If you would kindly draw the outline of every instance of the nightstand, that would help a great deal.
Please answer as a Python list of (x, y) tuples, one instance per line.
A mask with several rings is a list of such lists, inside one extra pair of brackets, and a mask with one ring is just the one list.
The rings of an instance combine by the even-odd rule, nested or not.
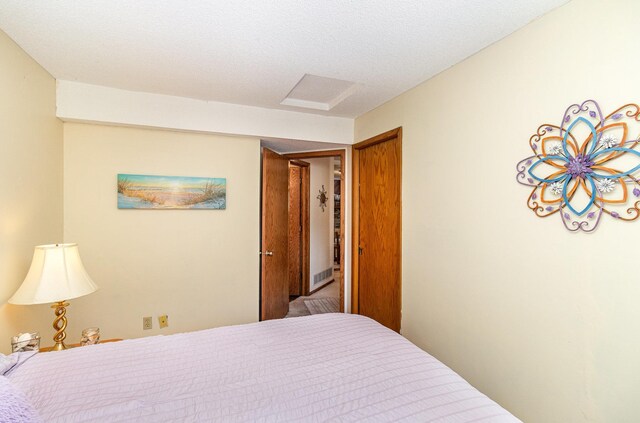
[[(107, 340), (102, 340), (99, 342), (100, 344), (114, 342), (118, 342), (123, 340), (121, 339), (105, 339)], [(45, 347), (39, 349), (39, 352), (49, 352), (53, 351), (53, 347)], [(76, 348), (81, 346), (80, 343), (74, 343), (76, 344), (71, 344), (67, 345), (67, 349)]]

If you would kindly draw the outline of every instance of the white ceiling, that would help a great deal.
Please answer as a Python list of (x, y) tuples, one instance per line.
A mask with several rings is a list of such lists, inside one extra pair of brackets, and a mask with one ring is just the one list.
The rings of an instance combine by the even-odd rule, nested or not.
[(301, 108), (280, 104), (305, 74), (354, 82), (357, 86), (355, 92), (328, 111), (312, 111), (319, 114), (348, 117), (361, 115), (511, 33), (568, 0), (369, 0), (355, 1), (333, 0), (114, 0), (108, 1), (86, 0), (0, 0), (0, 27), (56, 78), (129, 90), (280, 109), (305, 111)]

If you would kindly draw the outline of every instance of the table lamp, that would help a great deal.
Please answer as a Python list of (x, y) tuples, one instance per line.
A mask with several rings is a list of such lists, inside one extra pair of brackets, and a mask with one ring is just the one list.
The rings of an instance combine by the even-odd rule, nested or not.
[(30, 268), (25, 279), (20, 287), (8, 301), (10, 304), (29, 305), (49, 303), (55, 303), (50, 307), (55, 309), (55, 318), (52, 326), (56, 331), (54, 338), (55, 343), (54, 350), (59, 351), (67, 348), (64, 342), (67, 323), (66, 314), (66, 307), (70, 305), (66, 300), (80, 297), (96, 291), (98, 287), (91, 279), (83, 266), (78, 250), (77, 244), (54, 244), (36, 246)]

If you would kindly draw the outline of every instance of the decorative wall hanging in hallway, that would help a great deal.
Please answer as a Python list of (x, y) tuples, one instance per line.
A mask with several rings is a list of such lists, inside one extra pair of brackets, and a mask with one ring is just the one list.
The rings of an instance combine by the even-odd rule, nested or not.
[(319, 195), (315, 198), (319, 199), (319, 205), (321, 208), (324, 213), (325, 208), (327, 205), (328, 195), (327, 197), (327, 192), (325, 189), (324, 185), (322, 185), (322, 189), (320, 190), (319, 191)]
[(117, 180), (118, 202), (118, 209), (226, 209), (226, 178), (185, 177), (118, 174)]
[(517, 181), (521, 184), (532, 188), (527, 200), (527, 205), (539, 218), (555, 215), (569, 231), (593, 232), (605, 215), (617, 220), (632, 221), (640, 217), (640, 153), (636, 148), (640, 140), (640, 107), (635, 104), (627, 104), (604, 116), (596, 101), (588, 100), (580, 104), (574, 104), (568, 107), (561, 119), (560, 125), (542, 124), (528, 142), (533, 154), (517, 163)]

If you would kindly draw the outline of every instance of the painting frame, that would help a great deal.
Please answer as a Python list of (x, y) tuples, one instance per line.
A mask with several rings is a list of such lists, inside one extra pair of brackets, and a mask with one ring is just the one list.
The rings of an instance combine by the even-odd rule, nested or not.
[(119, 173), (117, 177), (117, 209), (185, 210), (226, 210), (226, 178), (212, 177), (174, 176)]

